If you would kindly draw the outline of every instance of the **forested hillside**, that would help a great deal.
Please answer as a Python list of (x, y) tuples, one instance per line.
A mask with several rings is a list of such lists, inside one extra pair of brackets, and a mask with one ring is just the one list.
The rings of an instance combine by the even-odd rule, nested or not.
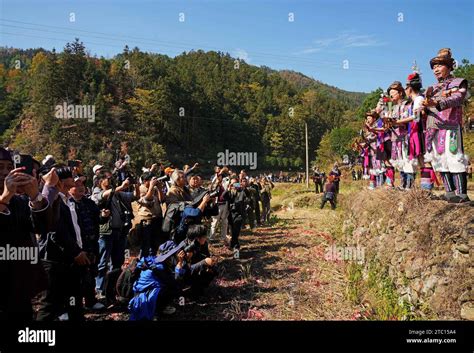
[[(196, 160), (209, 166), (215, 163), (217, 152), (226, 150), (257, 152), (259, 167), (301, 169), (304, 164), (304, 122), (308, 123), (310, 159), (315, 159), (315, 152), (324, 133), (353, 119), (366, 94), (347, 92), (327, 85), (298, 73), (290, 71), (276, 71), (266, 67), (253, 66), (220, 52), (191, 51), (172, 58), (125, 47), (123, 52), (110, 59), (91, 57), (82, 43), (77, 39), (58, 52), (39, 49), (21, 50), (10, 48), (0, 48), (0, 142), (40, 158), (52, 153), (58, 159), (66, 160), (71, 149), (77, 150), (76, 158), (110, 164), (121, 140), (130, 142), (130, 152), (136, 168), (155, 160), (166, 160), (178, 164)], [(95, 106), (95, 118), (93, 122), (83, 119), (58, 119), (55, 115), (55, 107), (62, 104)]]

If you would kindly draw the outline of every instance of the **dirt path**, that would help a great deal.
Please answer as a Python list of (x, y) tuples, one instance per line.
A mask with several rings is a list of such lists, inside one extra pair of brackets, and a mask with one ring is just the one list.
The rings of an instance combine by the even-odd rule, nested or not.
[(317, 211), (284, 209), (275, 213), (270, 226), (260, 228), (253, 234), (246, 230), (242, 236), (240, 259), (233, 259), (231, 253), (218, 244), (214, 244), (211, 250), (220, 257), (221, 275), (209, 289), (206, 296), (198, 301), (191, 301), (182, 306), (173, 319), (222, 320), (346, 320), (356, 318), (357, 312), (345, 298), (344, 264), (336, 261), (326, 261), (325, 256), (327, 248), (332, 242), (331, 228), (337, 229), (342, 214), (328, 210)]

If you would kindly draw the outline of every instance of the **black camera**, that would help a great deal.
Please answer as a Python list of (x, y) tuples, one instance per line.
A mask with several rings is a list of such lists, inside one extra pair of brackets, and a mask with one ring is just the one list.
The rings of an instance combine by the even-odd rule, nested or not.
[(189, 240), (186, 242), (190, 242), (183, 248), (184, 252), (189, 253), (187, 252), (191, 252), (195, 253), (198, 249), (199, 251), (199, 246), (200, 246), (197, 240), (195, 239), (193, 240)]

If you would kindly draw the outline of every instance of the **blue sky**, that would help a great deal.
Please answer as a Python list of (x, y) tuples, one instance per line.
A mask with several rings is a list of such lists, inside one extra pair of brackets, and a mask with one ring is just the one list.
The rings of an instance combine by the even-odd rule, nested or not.
[[(78, 37), (83, 41), (92, 55), (111, 57), (122, 51), (125, 44), (147, 51), (162, 53), (172, 56), (191, 49), (220, 50), (242, 58), (251, 64), (268, 66), (275, 69), (289, 69), (301, 72), (320, 81), (348, 90), (369, 92), (379, 86), (386, 88), (393, 80), (405, 81), (415, 59), (421, 70), (425, 86), (435, 82), (429, 67), (429, 60), (441, 47), (450, 47), (456, 59), (466, 58), (474, 63), (474, 0), (400, 0), (396, 1), (378, 0), (345, 1), (341, 0), (157, 0), (101, 0), (0, 0), (0, 45), (21, 48), (41, 48), (61, 50), (66, 42)], [(70, 12), (75, 14), (75, 22), (70, 22)], [(290, 13), (294, 14), (294, 22), (289, 21)], [(180, 13), (184, 14), (184, 22), (180, 22)], [(347, 59), (348, 69), (342, 68)]]

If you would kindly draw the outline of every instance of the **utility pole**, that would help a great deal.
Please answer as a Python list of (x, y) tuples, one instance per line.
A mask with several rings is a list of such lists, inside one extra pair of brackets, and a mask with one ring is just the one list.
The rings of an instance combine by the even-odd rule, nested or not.
[(309, 166), (308, 147), (308, 131), (307, 122), (305, 122), (305, 133), (306, 151), (306, 186), (308, 190), (309, 188)]

